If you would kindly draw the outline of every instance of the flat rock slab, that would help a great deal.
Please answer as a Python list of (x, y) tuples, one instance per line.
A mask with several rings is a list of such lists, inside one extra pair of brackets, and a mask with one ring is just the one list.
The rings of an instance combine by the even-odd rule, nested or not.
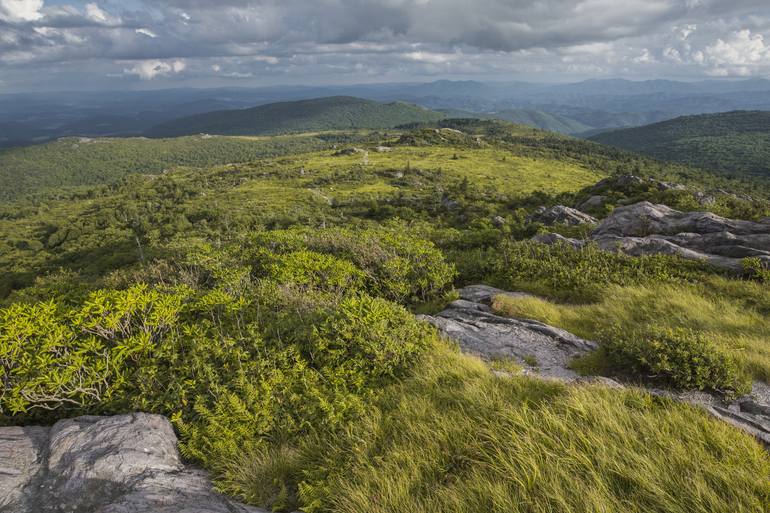
[(447, 337), (457, 341), (463, 351), (487, 359), (511, 359), (524, 366), (527, 372), (569, 381), (577, 379), (579, 375), (569, 368), (570, 361), (597, 348), (594, 342), (584, 340), (565, 331), (533, 320), (507, 318), (493, 314), (488, 305), (494, 296), (501, 294), (516, 297), (527, 297), (527, 294), (509, 293), (488, 286), (478, 285), (465, 288), (460, 291), (461, 299), (450, 304), (445, 310), (434, 316), (421, 316), (436, 327)]
[(0, 511), (7, 513), (79, 512), (87, 513), (265, 513), (261, 510), (236, 503), (214, 491), (206, 473), (183, 464), (177, 449), (177, 440), (171, 425), (165, 417), (140, 413), (107, 417), (82, 417), (61, 421), (50, 427), (14, 427), (0, 428)]

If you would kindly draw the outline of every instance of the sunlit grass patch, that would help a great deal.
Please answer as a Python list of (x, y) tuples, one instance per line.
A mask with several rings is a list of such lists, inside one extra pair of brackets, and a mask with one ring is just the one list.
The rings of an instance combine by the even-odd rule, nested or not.
[(498, 513), (567, 511), (574, 512), (764, 512), (770, 498), (770, 457), (752, 438), (694, 408), (651, 396), (639, 390), (616, 391), (598, 386), (567, 386), (524, 377), (496, 378), (479, 360), (441, 349), (427, 357), (411, 378), (386, 390), (376, 407), (342, 433), (308, 438), (300, 447), (246, 454), (234, 461), (222, 487), (256, 503), (277, 505), (288, 510), (299, 505), (306, 511), (394, 513), (431, 512)]
[[(710, 344), (734, 358), (742, 369), (757, 379), (770, 380), (770, 322), (765, 314), (745, 302), (714, 294), (710, 286), (703, 285), (651, 283), (647, 285), (629, 286), (608, 286), (597, 303), (573, 305), (561, 304), (538, 298), (516, 298), (500, 296), (495, 299), (494, 308), (500, 313), (514, 317), (531, 318), (566, 329), (585, 338), (598, 339), (623, 333), (635, 333), (656, 328), (685, 329), (701, 334)], [(755, 284), (713, 277), (709, 283), (722, 283), (734, 291), (742, 283), (750, 294)]]

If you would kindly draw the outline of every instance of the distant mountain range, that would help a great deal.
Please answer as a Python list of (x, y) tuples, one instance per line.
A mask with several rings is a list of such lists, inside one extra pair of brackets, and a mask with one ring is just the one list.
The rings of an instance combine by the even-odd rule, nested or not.
[(478, 117), (496, 117), (529, 123), (540, 128), (556, 130), (572, 134), (589, 134), (609, 129), (644, 125), (687, 115), (743, 110), (770, 110), (770, 81), (764, 79), (681, 82), (664, 80), (634, 81), (614, 80), (592, 80), (571, 84), (544, 84), (520, 82), (439, 81), (427, 83), (402, 83), (337, 86), (295, 86), (252, 88), (181, 89), (134, 91), (40, 93), (0, 95), (0, 146), (22, 145), (68, 136), (116, 136), (139, 135), (154, 127), (179, 118), (221, 110), (245, 109), (272, 103), (336, 96), (350, 96), (386, 103), (400, 101), (419, 105), (432, 110), (464, 111)]
[(376, 101), (344, 96), (273, 103), (248, 109), (222, 110), (189, 116), (163, 123), (147, 131), (146, 135), (154, 137), (172, 137), (202, 133), (222, 135), (269, 135), (285, 133), (331, 130), (393, 128), (404, 124), (433, 122), (445, 118), (444, 114), (402, 102), (381, 103)]
[(770, 112), (754, 111), (736, 111), (724, 113), (681, 117), (667, 121), (639, 127), (607, 132), (590, 137), (593, 141), (645, 154), (658, 159), (683, 163), (732, 175), (753, 174), (770, 176)]

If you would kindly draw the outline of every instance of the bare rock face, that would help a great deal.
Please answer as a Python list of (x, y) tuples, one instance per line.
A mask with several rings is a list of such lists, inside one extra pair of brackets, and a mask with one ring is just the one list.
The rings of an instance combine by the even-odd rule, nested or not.
[(593, 237), (614, 236), (629, 236), (644, 237), (652, 234), (663, 235), (674, 235), (682, 233), (709, 234), (716, 234), (728, 232), (737, 236), (766, 235), (770, 232), (770, 224), (727, 219), (709, 212), (680, 212), (665, 205), (656, 205), (649, 202), (642, 202), (615, 209), (612, 214), (602, 221), (593, 233)]
[(597, 348), (595, 343), (581, 339), (563, 330), (532, 320), (507, 318), (493, 314), (489, 305), (493, 297), (503, 294), (513, 297), (526, 297), (528, 294), (508, 292), (481, 285), (464, 288), (460, 292), (461, 299), (450, 304), (446, 309), (435, 316), (421, 316), (425, 320), (434, 325), (448, 337), (458, 342), (463, 351), (487, 359), (511, 359), (523, 365), (528, 373), (570, 381), (578, 378), (578, 374), (567, 367), (570, 361)]
[(604, 206), (605, 202), (607, 201), (607, 197), (602, 195), (592, 195), (578, 206), (578, 209), (582, 211), (600, 208)]
[[(727, 219), (708, 212), (681, 212), (664, 205), (657, 205), (647, 202), (641, 202), (636, 204), (618, 208), (600, 223), (591, 234), (591, 239), (603, 249), (609, 251), (620, 251), (635, 256), (654, 254), (678, 255), (688, 259), (703, 260), (715, 266), (738, 271), (742, 270), (742, 259), (748, 257), (758, 257), (770, 267), (770, 221), (764, 220), (757, 222)], [(549, 234), (538, 236), (535, 240), (548, 244), (565, 242), (577, 247), (581, 242)]]
[(58, 422), (52, 427), (14, 427), (0, 428), (0, 511), (11, 513), (77, 512), (118, 513), (182, 512), (197, 513), (260, 513), (260, 510), (238, 504), (215, 492), (205, 472), (183, 465), (177, 449), (177, 440), (169, 421), (162, 416), (138, 413), (109, 417), (81, 417)]
[(676, 254), (689, 259), (701, 259), (720, 267), (737, 270), (742, 268), (741, 259), (748, 257), (758, 257), (770, 266), (770, 223), (727, 219), (708, 212), (680, 212), (663, 205), (643, 202), (619, 208), (599, 224), (590, 236), (604, 249), (610, 250), (617, 249), (633, 255), (660, 253)]
[(599, 222), (595, 218), (579, 210), (561, 205), (559, 205), (549, 208), (539, 207), (534, 214), (529, 217), (527, 221), (534, 222), (538, 222), (548, 226), (559, 224), (574, 226), (585, 224), (593, 224)]
[(556, 233), (536, 234), (532, 239), (533, 241), (548, 245), (552, 245), (561, 243), (569, 245), (576, 249), (582, 248), (585, 244), (585, 242), (577, 239), (568, 238)]

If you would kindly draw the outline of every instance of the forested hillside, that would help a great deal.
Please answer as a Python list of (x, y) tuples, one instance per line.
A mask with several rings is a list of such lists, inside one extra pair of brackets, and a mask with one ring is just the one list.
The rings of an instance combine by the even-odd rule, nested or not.
[(218, 111), (188, 117), (164, 123), (148, 131), (147, 135), (154, 137), (170, 137), (203, 133), (226, 135), (258, 135), (330, 130), (371, 129), (392, 128), (409, 123), (434, 121), (443, 118), (442, 114), (402, 102), (383, 103), (351, 97), (334, 97), (268, 104), (250, 109)]
[[(208, 470), (220, 490), (245, 502), (277, 511), (406, 513), (433, 512), (765, 512), (770, 500), (770, 456), (756, 440), (699, 408), (643, 390), (646, 385), (731, 399), (746, 393), (753, 382), (770, 383), (770, 300), (767, 271), (750, 258), (742, 270), (730, 271), (673, 255), (633, 256), (566, 244), (544, 245), (529, 239), (546, 231), (583, 239), (592, 225), (544, 224), (533, 217), (540, 207), (584, 204), (599, 219), (640, 201), (754, 221), (770, 215), (768, 180), (745, 176), (738, 179), (684, 166), (658, 162), (617, 149), (497, 121), (442, 120), (401, 130), (278, 137), (62, 142), (18, 151), (17, 160), (41, 176), (87, 150), (81, 166), (92, 175), (77, 188), (49, 190), (10, 179), (0, 214), (0, 424), (40, 424), (78, 415), (144, 411), (172, 418), (185, 459)], [(612, 377), (625, 384), (614, 388), (595, 381), (568, 384), (537, 378), (538, 359), (482, 359), (463, 353), (417, 314), (435, 314), (458, 297), (456, 288), (476, 282), (534, 295), (497, 296), (482, 314), (541, 320), (599, 343), (592, 355), (569, 363), (577, 372)]]
[(734, 176), (743, 174), (770, 175), (770, 112), (756, 111), (737, 111), (725, 113), (683, 117), (646, 126), (602, 133), (590, 138), (594, 141), (642, 153), (661, 160), (667, 160), (718, 171)]
[(67, 138), (40, 145), (0, 150), (0, 199), (12, 199), (24, 194), (50, 190), (54, 190), (60, 193), (70, 187), (93, 185), (110, 185), (131, 174), (158, 174), (173, 167), (205, 167), (218, 164), (244, 162), (262, 158), (329, 147), (339, 138), (349, 141), (349, 137), (331, 134), (290, 137), (274, 137), (270, 139), (196, 136), (167, 139), (125, 138)]
[(530, 126), (544, 130), (567, 134), (575, 134), (591, 130), (593, 127), (584, 124), (568, 117), (541, 111), (519, 109), (513, 110), (506, 110), (495, 113), (494, 117), (517, 124)]

